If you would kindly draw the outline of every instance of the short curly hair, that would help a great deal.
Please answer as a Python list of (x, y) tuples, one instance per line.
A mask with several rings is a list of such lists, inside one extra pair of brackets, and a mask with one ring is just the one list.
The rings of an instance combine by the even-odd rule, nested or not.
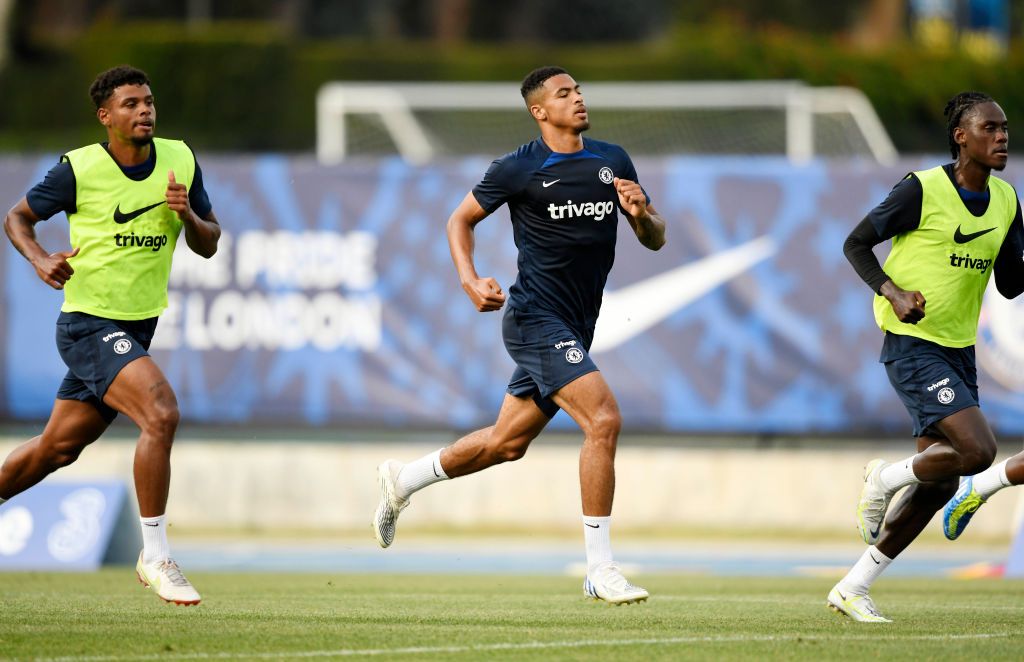
[(100, 73), (90, 86), (89, 94), (97, 110), (113, 95), (115, 89), (123, 85), (150, 85), (150, 81), (146, 73), (139, 69), (128, 65), (120, 65)]
[(521, 94), (524, 100), (527, 100), (528, 96), (541, 87), (545, 81), (554, 76), (568, 73), (565, 69), (557, 66), (544, 66), (531, 71), (523, 80), (521, 86)]
[(947, 116), (947, 135), (951, 154), (954, 159), (959, 158), (959, 147), (954, 138), (954, 130), (959, 127), (963, 116), (969, 112), (977, 105), (994, 101), (994, 99), (985, 93), (973, 91), (966, 91), (956, 95), (947, 102), (943, 114)]

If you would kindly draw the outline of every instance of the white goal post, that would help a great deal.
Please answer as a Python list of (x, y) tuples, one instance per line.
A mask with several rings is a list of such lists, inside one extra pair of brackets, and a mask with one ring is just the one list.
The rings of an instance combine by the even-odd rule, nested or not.
[[(884, 165), (896, 161), (897, 153), (873, 107), (860, 90), (844, 87), (812, 87), (797, 81), (752, 81), (748, 82), (694, 82), (586, 83), (582, 89), (598, 136), (624, 144), (632, 154), (701, 152), (720, 153), (723, 141), (734, 153), (783, 153), (796, 164), (818, 156), (867, 156)], [(420, 165), (444, 154), (494, 153), (494, 148), (473, 139), (484, 133), (465, 119), (489, 117), (486, 128), (507, 133), (507, 151), (535, 137), (536, 130), (507, 127), (529, 119), (515, 83), (401, 83), (331, 82), (321, 87), (317, 94), (316, 147), (319, 162), (333, 165), (360, 153), (354, 146), (357, 131), (377, 133), (375, 151), (398, 153), (409, 162)], [(616, 123), (599, 124), (602, 117), (618, 117), (621, 129), (640, 135), (640, 144), (606, 137), (606, 128)], [(750, 136), (730, 140), (737, 128), (762, 121), (772, 115), (774, 124), (761, 126)], [(446, 122), (436, 120), (446, 114), (463, 119)], [(679, 137), (679, 146), (673, 146), (672, 137)], [(434, 127), (426, 120), (434, 117)]]

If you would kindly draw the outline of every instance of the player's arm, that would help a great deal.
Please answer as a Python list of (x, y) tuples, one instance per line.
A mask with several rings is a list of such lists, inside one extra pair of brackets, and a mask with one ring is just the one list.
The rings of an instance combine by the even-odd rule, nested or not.
[(4, 221), (4, 229), (13, 246), (31, 263), (40, 279), (55, 289), (62, 289), (75, 271), (67, 261), (79, 253), (78, 247), (71, 251), (61, 251), (50, 254), (37, 242), (34, 226), (41, 220), (29, 206), (27, 198), (23, 197), (7, 214)]
[(505, 302), (505, 295), (496, 280), (490, 277), (482, 278), (476, 272), (473, 257), (475, 242), (474, 227), (488, 215), (471, 191), (463, 200), (450, 216), (446, 228), (451, 255), (463, 288), (477, 309), (482, 312), (499, 310)]
[(994, 272), (997, 289), (1001, 295), (1009, 299), (1015, 298), (1024, 292), (1024, 222), (1020, 202), (1018, 201), (1015, 217), (1004, 240), (994, 264)]
[(903, 290), (885, 273), (872, 250), (874, 246), (895, 236), (916, 229), (920, 223), (920, 214), (923, 192), (917, 177), (911, 176), (901, 181), (884, 201), (875, 208), (857, 225), (844, 242), (843, 252), (857, 273), (872, 290), (887, 299), (901, 322), (915, 324), (924, 318), (926, 300), (922, 292)]
[(173, 171), (168, 171), (168, 184), (165, 194), (168, 206), (171, 210), (175, 211), (184, 226), (186, 242), (191, 250), (205, 258), (211, 258), (216, 252), (221, 229), (211, 208), (202, 218), (192, 209), (189, 192), (184, 184), (177, 183)]
[(665, 222), (656, 211), (653, 206), (648, 203), (646, 194), (638, 183), (626, 179), (616, 178), (612, 180), (619, 198), (620, 205), (626, 214), (629, 223), (641, 244), (651, 250), (656, 251), (665, 245)]

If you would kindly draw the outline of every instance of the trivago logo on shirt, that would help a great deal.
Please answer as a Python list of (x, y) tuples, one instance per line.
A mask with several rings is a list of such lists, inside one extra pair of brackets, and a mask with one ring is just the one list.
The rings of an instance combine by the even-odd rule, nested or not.
[(599, 221), (613, 214), (615, 209), (615, 205), (613, 201), (609, 200), (596, 202), (586, 202), (574, 204), (572, 200), (567, 200), (567, 204), (563, 205), (549, 204), (548, 207), (550, 218), (554, 220), (559, 220), (584, 217)]
[(164, 246), (168, 244), (168, 237), (165, 235), (138, 235), (134, 232), (130, 233), (117, 233), (114, 235), (115, 241), (115, 245), (120, 248), (147, 248), (154, 252), (161, 250)]
[(965, 256), (957, 255), (955, 252), (950, 254), (950, 266), (970, 270), (975, 270), (980, 273), (986, 273), (993, 261), (992, 259), (982, 258), (971, 258), (970, 253)]

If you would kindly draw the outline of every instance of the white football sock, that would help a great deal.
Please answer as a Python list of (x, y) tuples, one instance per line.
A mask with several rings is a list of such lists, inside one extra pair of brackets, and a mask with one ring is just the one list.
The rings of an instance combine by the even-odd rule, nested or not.
[(140, 517), (140, 521), (144, 546), (143, 553), (143, 563), (148, 564), (157, 563), (168, 560), (170, 554), (166, 528), (166, 514), (155, 517)]
[(870, 546), (847, 574), (839, 583), (839, 587), (853, 594), (862, 595), (867, 594), (871, 585), (882, 573), (888, 567), (892, 560), (877, 550), (876, 546)]
[(1003, 488), (1010, 486), (1010, 482), (1007, 476), (1006, 467), (1008, 460), (1004, 461), (985, 470), (977, 474), (973, 478), (973, 489), (985, 500)]
[(879, 475), (882, 486), (888, 491), (893, 493), (906, 486), (920, 482), (913, 472), (913, 460), (918, 456), (916, 454), (908, 458), (891, 464), (883, 468)]
[(422, 488), (448, 478), (441, 465), (440, 456), (442, 449), (436, 451), (403, 466), (396, 479), (396, 495), (404, 499)]
[(598, 517), (582, 515), (588, 571), (588, 574), (602, 564), (610, 563), (612, 559), (610, 540), (610, 516)]

